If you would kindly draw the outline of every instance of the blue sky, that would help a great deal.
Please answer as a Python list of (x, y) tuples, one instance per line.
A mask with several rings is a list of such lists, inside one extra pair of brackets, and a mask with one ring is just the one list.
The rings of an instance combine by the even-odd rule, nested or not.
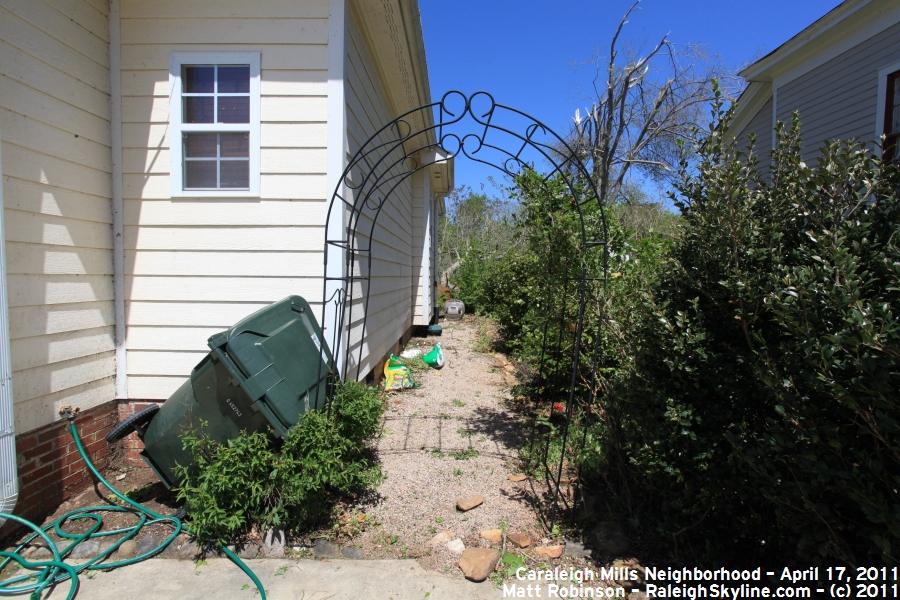
[[(591, 60), (604, 55), (617, 22), (632, 0), (419, 0), (432, 94), (436, 100), (446, 91), (454, 88), (469, 93), (479, 90), (490, 91), (498, 101), (527, 111), (564, 134), (576, 107), (588, 105), (594, 69)], [(677, 46), (698, 45), (712, 60), (734, 72), (781, 44), (839, 3), (835, 0), (756, 0), (748, 2), (685, 0), (643, 0), (622, 35), (622, 48), (647, 48), (666, 33)], [(477, 190), (488, 175), (497, 175), (493, 169), (462, 159), (456, 163), (456, 183), (468, 185)]]

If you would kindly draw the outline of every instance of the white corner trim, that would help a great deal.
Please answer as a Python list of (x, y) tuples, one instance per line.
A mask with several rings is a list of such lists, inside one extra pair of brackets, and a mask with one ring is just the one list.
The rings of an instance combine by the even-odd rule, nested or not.
[(120, 0), (111, 0), (109, 16), (110, 139), (111, 169), (111, 200), (113, 245), (112, 260), (113, 264), (115, 368), (115, 399), (128, 399), (127, 370), (127, 329), (125, 304), (123, 189), (122, 185), (123, 173), (122, 159), (123, 149), (121, 95), (121, 45)]
[[(13, 374), (11, 360), (11, 345), (9, 328), (7, 272), (6, 265), (6, 243), (4, 222), (5, 212), (3, 185), (2, 156), (0, 156), (0, 512), (13, 513), (18, 500), (19, 490), (17, 467), (17, 457), (15, 441), (15, 412), (13, 392)], [(6, 522), (0, 518), (0, 524)]]
[[(260, 52), (223, 52), (174, 52), (170, 55), (169, 78), (169, 124), (167, 135), (170, 154), (170, 171), (169, 175), (172, 197), (258, 198), (260, 194), (260, 112), (260, 81), (261, 77)], [(182, 64), (250, 64), (250, 86), (249, 147), (250, 151), (249, 170), (249, 190), (184, 190), (183, 186), (181, 133), (185, 131), (248, 131), (247, 124), (221, 124), (185, 125), (182, 121), (181, 82), (181, 68)]]
[(886, 65), (878, 70), (878, 84), (876, 98), (876, 118), (874, 139), (876, 147), (876, 151), (879, 156), (881, 155), (881, 137), (884, 132), (884, 119), (885, 115), (887, 90), (887, 78), (889, 74), (900, 70), (900, 60), (894, 63)]
[[(346, 238), (345, 228), (346, 210), (344, 203), (337, 200), (330, 207), (331, 195), (334, 190), (345, 197), (345, 190), (341, 179), (345, 167), (347, 142), (346, 136), (345, 68), (346, 0), (330, 0), (328, 43), (327, 117), (326, 134), (327, 138), (326, 161), (327, 192), (329, 196), (325, 198), (327, 214), (322, 215), (327, 221), (326, 240), (338, 240)], [(324, 307), (322, 326), (325, 338), (334, 350), (336, 340), (341, 336), (341, 349), (334, 357), (338, 373), (344, 374), (343, 358), (347, 333), (334, 331), (338, 315), (333, 301)], [(344, 249), (330, 244), (326, 244), (327, 267), (323, 276), (329, 278), (343, 278), (346, 274), (346, 255)], [(325, 292), (324, 302), (344, 286), (339, 279), (328, 279), (323, 287)]]

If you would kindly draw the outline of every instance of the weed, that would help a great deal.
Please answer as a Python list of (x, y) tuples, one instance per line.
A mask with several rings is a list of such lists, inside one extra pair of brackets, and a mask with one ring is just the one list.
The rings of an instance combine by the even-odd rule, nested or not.
[(287, 573), (288, 569), (288, 565), (282, 565), (275, 571), (274, 576), (283, 576)]
[(445, 455), (443, 451), (439, 448), (433, 448), (431, 451), (431, 455), (436, 458), (443, 458)]
[(453, 475), (457, 477), (459, 477), (463, 475), (463, 470), (459, 468), (455, 468), (453, 472)]
[(460, 408), (465, 406), (465, 404), (462, 400), (456, 399), (452, 400), (452, 405), (455, 407)]
[(434, 519), (437, 524), (442, 524), (446, 521), (445, 520), (443, 517), (437, 516)]
[(454, 459), (459, 460), (468, 460), (479, 456), (479, 452), (475, 449), (470, 447), (464, 450), (458, 450), (451, 453)]

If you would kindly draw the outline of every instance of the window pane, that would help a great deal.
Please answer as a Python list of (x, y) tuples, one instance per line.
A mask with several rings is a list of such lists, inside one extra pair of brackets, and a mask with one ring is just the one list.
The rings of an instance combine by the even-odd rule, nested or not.
[(184, 155), (187, 157), (207, 157), (214, 158), (218, 155), (216, 151), (217, 137), (216, 133), (183, 133), (184, 147)]
[(220, 156), (225, 157), (249, 158), (249, 133), (226, 133), (220, 135), (221, 151)]
[(220, 66), (218, 69), (218, 92), (223, 93), (248, 93), (249, 89), (250, 71), (248, 66)]
[(889, 133), (900, 133), (900, 72), (889, 76), (889, 84), (892, 84), (893, 92), (893, 106), (889, 108), (890, 113), (886, 116), (890, 118), (890, 124)]
[(221, 188), (249, 188), (249, 161), (239, 160), (229, 160), (220, 162), (221, 170)]
[(216, 160), (204, 161), (185, 161), (185, 181), (184, 185), (186, 189), (197, 188), (217, 188), (216, 175)]
[(218, 123), (249, 123), (249, 97), (242, 96), (236, 97), (220, 97), (217, 99), (218, 103)]
[(214, 68), (211, 66), (184, 66), (182, 72), (182, 76), (184, 92), (189, 93), (201, 93), (206, 92), (210, 93), (214, 91), (213, 85), (214, 79)]
[(183, 105), (183, 123), (212, 123), (214, 118), (213, 111), (213, 97), (185, 97)]

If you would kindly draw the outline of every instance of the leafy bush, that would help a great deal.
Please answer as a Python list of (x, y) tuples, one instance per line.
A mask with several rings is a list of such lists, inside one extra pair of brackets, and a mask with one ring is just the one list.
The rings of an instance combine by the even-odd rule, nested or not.
[(375, 390), (354, 382), (337, 384), (330, 411), (310, 412), (279, 442), (266, 432), (243, 433), (223, 444), (213, 440), (202, 430), (189, 432), (182, 437), (183, 446), (194, 456), (194, 464), (177, 467), (181, 485), (176, 491), (190, 518), (192, 531), (205, 543), (228, 543), (242, 537), (253, 528), (264, 530), (274, 527), (290, 530), (298, 530), (326, 516), (336, 500), (366, 491), (377, 485), (382, 476), (364, 442), (376, 434), (383, 408), (382, 400)]
[(896, 564), (900, 542), (900, 415), (896, 394), (900, 387), (900, 181), (894, 168), (884, 166), (861, 145), (829, 142), (812, 169), (801, 161), (798, 120), (788, 131), (782, 127), (768, 178), (759, 174), (757, 161), (726, 142), (728, 115), (717, 107), (719, 122), (703, 144), (695, 171), (684, 168), (675, 198), (683, 212), (683, 229), (661, 276), (643, 306), (643, 321), (624, 336), (633, 357), (633, 368), (610, 379), (599, 453), (594, 455), (597, 482), (616, 511), (625, 511), (672, 549), (708, 561), (780, 564), (833, 562)]

